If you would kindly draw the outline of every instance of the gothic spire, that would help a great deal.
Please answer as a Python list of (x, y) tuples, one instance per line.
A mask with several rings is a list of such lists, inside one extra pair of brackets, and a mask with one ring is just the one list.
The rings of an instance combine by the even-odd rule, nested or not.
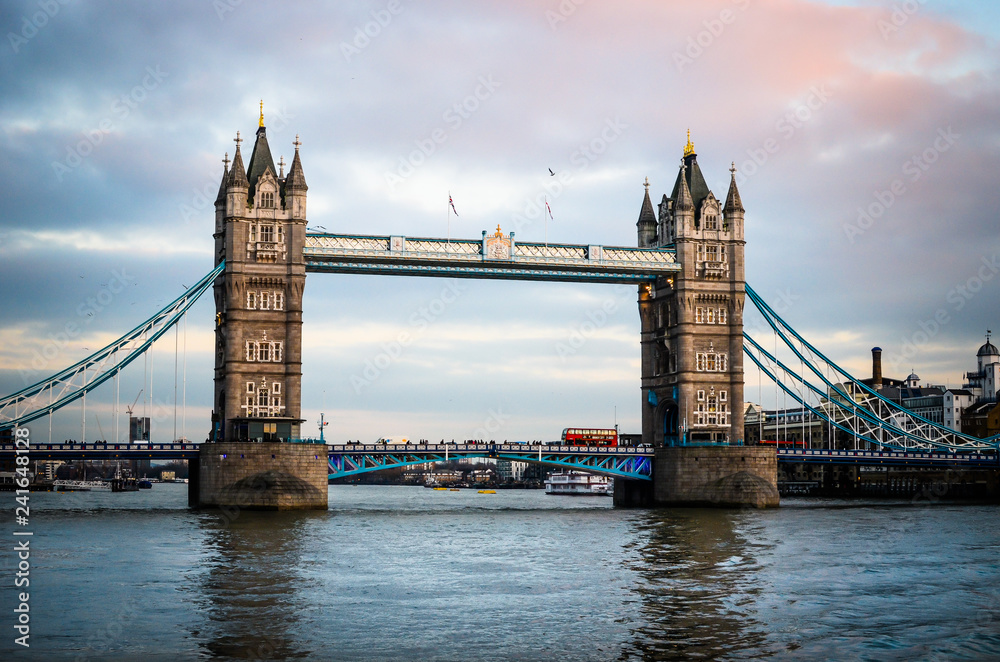
[(308, 189), (304, 176), (299, 154), (299, 148), (301, 143), (297, 134), (296, 139), (293, 144), (295, 147), (295, 153), (292, 162), (285, 180), (285, 186), (286, 190), (291, 189), (305, 191)]
[[(683, 151), (683, 160), (685, 167), (685, 177), (692, 206), (696, 213), (696, 219), (700, 216), (702, 202), (711, 194), (697, 160), (697, 156), (690, 138), (690, 131), (688, 131), (688, 139)], [(680, 179), (678, 179), (671, 194), (671, 198), (677, 200), (680, 193)]]
[(260, 125), (257, 130), (255, 144), (247, 168), (247, 176), (249, 184), (248, 196), (253, 199), (257, 182), (262, 175), (270, 168), (272, 176), (276, 176), (276, 171), (269, 147), (266, 135), (266, 129), (263, 124), (263, 115), (261, 110)]
[(645, 191), (644, 198), (637, 224), (640, 228), (644, 223), (652, 223), (655, 227), (656, 221), (656, 216), (649, 194), (649, 181), (647, 176), (644, 183)]
[(224, 168), (217, 197), (215, 203), (218, 204), (225, 201), (228, 176), (228, 166), (230, 162), (227, 151), (223, 160)]
[(731, 174), (731, 181), (724, 209), (724, 214), (729, 214), (732, 212), (745, 212), (735, 180), (735, 163), (733, 162), (730, 170)]
[(675, 211), (690, 211), (694, 209), (691, 193), (688, 184), (686, 173), (686, 165), (683, 159), (682, 160), (677, 180), (674, 189)]
[(234, 141), (236, 144), (236, 150), (231, 168), (229, 172), (229, 180), (226, 187), (240, 186), (241, 187), (248, 187), (249, 185), (243, 163), (241, 154), (240, 143), (243, 141), (238, 130), (237, 137)]
[(655, 245), (657, 232), (657, 221), (655, 212), (649, 196), (649, 181), (647, 176), (644, 183), (645, 191), (644, 198), (637, 223), (638, 241), (640, 247), (650, 246)]

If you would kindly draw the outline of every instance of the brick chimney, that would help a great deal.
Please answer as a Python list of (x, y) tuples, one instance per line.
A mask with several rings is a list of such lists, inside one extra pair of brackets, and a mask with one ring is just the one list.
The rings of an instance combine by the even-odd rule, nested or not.
[(879, 347), (872, 347), (872, 388), (875, 390), (880, 390), (882, 386), (883, 382), (882, 363), (881, 359), (882, 349)]

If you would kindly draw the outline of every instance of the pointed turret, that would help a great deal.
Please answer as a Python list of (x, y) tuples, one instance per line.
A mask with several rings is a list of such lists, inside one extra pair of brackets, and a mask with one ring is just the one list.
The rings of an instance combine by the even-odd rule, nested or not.
[(649, 181), (647, 176), (644, 183), (645, 192), (640, 214), (637, 222), (638, 234), (638, 243), (639, 247), (648, 247), (656, 244), (657, 226), (657, 221), (655, 212), (649, 196)]
[(224, 167), (223, 174), (220, 183), (220, 187), (215, 202), (216, 206), (225, 203), (225, 200), (227, 191), (228, 169), (228, 165), (230, 162), (228, 158), (228, 151), (223, 159)]
[(737, 212), (741, 213), (745, 212), (735, 180), (735, 164), (734, 161), (730, 169), (731, 175), (731, 181), (724, 209), (724, 212), (727, 216), (733, 212)]
[(730, 167), (731, 181), (725, 205), (723, 212), (725, 229), (732, 233), (733, 238), (737, 240), (744, 240), (744, 226), (745, 212), (735, 178), (735, 162)]
[[(700, 213), (703, 201), (709, 196), (710, 192), (697, 160), (697, 156), (690, 138), (690, 131), (688, 131), (688, 137), (683, 154), (683, 160), (685, 168), (685, 178), (692, 207), (695, 212), (695, 219), (700, 221)], [(677, 200), (680, 193), (680, 178), (678, 178), (670, 198)]]
[(246, 188), (249, 184), (244, 167), (241, 153), (240, 144), (242, 140), (238, 131), (235, 141), (237, 146), (233, 161), (233, 164), (229, 172), (229, 179), (227, 183), (227, 188), (239, 187)]
[(242, 139), (237, 131), (236, 144), (236, 150), (226, 183), (226, 216), (233, 216), (242, 214), (247, 201), (247, 189), (249, 185), (243, 165), (240, 146)]
[(305, 211), (306, 193), (308, 189), (305, 179), (300, 159), (299, 150), (301, 143), (297, 134), (296, 139), (293, 143), (295, 150), (294, 156), (287, 175), (284, 180), (284, 187), (283, 192), (285, 209), (292, 210), (294, 218), (305, 218)]
[(304, 176), (299, 154), (299, 148), (300, 144), (298, 135), (296, 135), (296, 139), (294, 143), (295, 149), (293, 160), (286, 178), (285, 177), (286, 192), (289, 188), (300, 189), (305, 192), (308, 188)]
[(276, 177), (277, 172), (270, 152), (266, 134), (266, 128), (261, 124), (257, 131), (255, 144), (247, 168), (247, 176), (249, 184), (248, 199), (253, 199), (258, 181), (265, 172), (270, 170), (272, 177)]
[(671, 197), (675, 200), (674, 210), (678, 212), (689, 211), (694, 209), (691, 193), (687, 179), (686, 172), (687, 167), (685, 162), (682, 160), (675, 186)]

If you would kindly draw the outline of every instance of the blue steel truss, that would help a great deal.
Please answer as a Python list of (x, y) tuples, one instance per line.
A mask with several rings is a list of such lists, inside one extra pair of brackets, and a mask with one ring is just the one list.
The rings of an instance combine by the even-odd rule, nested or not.
[(551, 446), (503, 445), (458, 445), (447, 448), (443, 445), (413, 446), (405, 448), (366, 446), (331, 446), (329, 453), (329, 479), (339, 478), (382, 470), (407, 467), (426, 463), (473, 458), (492, 458), (540, 464), (605, 475), (640, 480), (651, 480), (652, 468), (652, 449)]
[[(1000, 436), (982, 439), (950, 429), (911, 411), (882, 395), (829, 359), (800, 335), (747, 285), (746, 294), (772, 330), (777, 345), (792, 352), (791, 364), (782, 361), (745, 332), (744, 352), (770, 380), (774, 382), (790, 397), (818, 419), (826, 422), (872, 448), (908, 451), (949, 451), (974, 452), (1000, 449)], [(795, 370), (795, 361), (801, 367)]]
[(11, 429), (45, 416), (83, 397), (89, 392), (120, 373), (124, 368), (150, 348), (154, 342), (179, 322), (190, 307), (210, 288), (226, 266), (223, 260), (210, 272), (168, 305), (121, 337), (77, 363), (46, 379), (0, 399), (0, 430)]

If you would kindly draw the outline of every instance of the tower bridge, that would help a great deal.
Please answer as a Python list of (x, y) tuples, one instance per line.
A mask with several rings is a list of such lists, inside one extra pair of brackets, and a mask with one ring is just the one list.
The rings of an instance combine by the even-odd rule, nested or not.
[[(636, 284), (641, 322), (641, 377), (643, 440), (659, 447), (705, 443), (719, 446), (708, 465), (680, 449), (670, 453), (671, 472), (661, 471), (654, 490), (635, 485), (622, 489), (619, 502), (750, 501), (760, 506), (777, 504), (775, 455), (766, 448), (741, 448), (743, 437), (742, 317), (744, 301), (744, 212), (733, 171), (724, 204), (708, 188), (689, 139), (672, 193), (660, 201), (658, 215), (653, 209), (648, 182), (637, 226), (638, 246), (626, 247), (521, 242), (499, 227), (475, 240), (307, 232), (307, 186), (296, 137), (294, 157), (287, 175), (274, 169), (262, 114), (250, 159), (244, 167), (239, 134), (231, 169), (226, 161), (217, 199), (215, 231), (217, 263), (226, 265), (214, 284), (217, 312), (215, 390), (212, 440), (201, 455), (202, 471), (215, 477), (204, 484), (198, 502), (207, 505), (224, 505), (226, 487), (259, 472), (319, 477), (316, 469), (307, 469), (309, 452), (286, 442), (301, 436), (301, 370), (302, 298), (306, 273), (349, 273)], [(256, 465), (235, 447), (249, 443), (276, 444), (272, 453)], [(326, 503), (319, 483), (300, 488), (312, 496), (299, 498), (303, 505)], [(236, 455), (247, 461), (237, 466), (228, 460)]]
[[(794, 460), (821, 463), (947, 462), (951, 461), (986, 462), (997, 457), (998, 438), (981, 440), (950, 430), (903, 409), (839, 367), (801, 337), (745, 283), (745, 212), (733, 170), (724, 201), (708, 188), (689, 136), (672, 191), (654, 206), (647, 179), (637, 224), (637, 247), (525, 242), (499, 228), (476, 239), (344, 234), (307, 231), (307, 187), (297, 136), (289, 171), (274, 168), (262, 113), (252, 152), (245, 167), (239, 132), (232, 162), (226, 156), (215, 208), (215, 268), (188, 292), (112, 344), (50, 378), (0, 400), (0, 431), (45, 417), (112, 379), (182, 317), (194, 300), (211, 287), (215, 301), (215, 364), (211, 431), (207, 443), (192, 445), (53, 448), (38, 451), (51, 456), (187, 456), (191, 463), (191, 505), (273, 508), (325, 508), (327, 478), (452, 457), (503, 457), (616, 475), (615, 504), (695, 504), (777, 506), (777, 462)], [(319, 446), (301, 442), (302, 302), (307, 273), (401, 275), (636, 285), (641, 336), (640, 398), (644, 449), (462, 446), (389, 448)], [(744, 445), (744, 352), (775, 385), (831, 427), (854, 439), (854, 455), (828, 449), (797, 455), (766, 447)], [(800, 363), (799, 371), (744, 332), (744, 306), (747, 299), (761, 313), (780, 344)]]

